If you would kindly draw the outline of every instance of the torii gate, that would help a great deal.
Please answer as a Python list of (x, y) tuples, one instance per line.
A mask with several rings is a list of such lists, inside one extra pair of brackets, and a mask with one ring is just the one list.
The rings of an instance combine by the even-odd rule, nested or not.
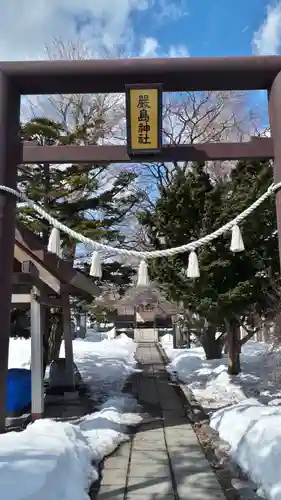
[[(264, 89), (268, 91), (269, 103), (269, 114), (272, 138), (257, 138), (253, 141), (241, 143), (207, 143), (191, 145), (165, 146), (152, 154), (138, 154), (138, 162), (161, 161), (183, 161), (232, 160), (258, 158), (263, 159), (274, 159), (275, 183), (281, 182), (281, 56), (258, 57), (143, 59), (67, 61), (0, 62), (0, 184), (16, 189), (17, 165), (24, 163), (51, 163), (60, 164), (73, 162), (78, 163), (122, 163), (132, 161), (132, 157), (128, 152), (126, 146), (36, 146), (21, 144), (19, 135), (20, 125), (20, 95), (44, 94), (103, 93), (124, 93), (127, 85), (150, 85), (160, 84), (163, 91), (244, 90), (253, 90)], [(10, 323), (10, 318), (16, 197), (0, 191), (0, 401), (0, 432), (4, 432), (5, 421), (6, 385)], [(276, 203), (280, 256), (281, 261), (281, 191), (276, 192)]]

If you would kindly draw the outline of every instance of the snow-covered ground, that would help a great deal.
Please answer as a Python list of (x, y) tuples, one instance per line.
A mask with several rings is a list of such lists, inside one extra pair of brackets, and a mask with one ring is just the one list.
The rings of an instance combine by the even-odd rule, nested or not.
[[(129, 396), (125, 396), (121, 391), (129, 375), (135, 370), (134, 354), (137, 346), (133, 341), (124, 335), (114, 339), (111, 334), (99, 334), (89, 330), (86, 340), (76, 339), (73, 344), (75, 361), (82, 375), (89, 385), (93, 393), (99, 395), (104, 401), (99, 411), (86, 417), (77, 425), (65, 422), (57, 422), (50, 420), (39, 420), (20, 433), (10, 433), (0, 436), (0, 483), (2, 496), (11, 500), (34, 500), (38, 498), (42, 500), (84, 500), (89, 498), (87, 492), (92, 481), (98, 478), (97, 464), (121, 443), (128, 438), (128, 426), (139, 424), (140, 418), (136, 401)], [(10, 340), (9, 367), (28, 367), (30, 363), (30, 340)]]
[(211, 427), (218, 431), (221, 439), (228, 443), (227, 451), (232, 458), (259, 488), (258, 493), (268, 500), (281, 500), (281, 374), (281, 353), (262, 342), (248, 342), (242, 349), (241, 358), (242, 372), (237, 376), (228, 376), (227, 371), (227, 358), (206, 361), (203, 349), (199, 347), (188, 349), (173, 350), (171, 336), (165, 336), (162, 340), (162, 345), (170, 361), (169, 369), (171, 373), (176, 373), (179, 379), (191, 389), (197, 399), (209, 414), (211, 418)]
[(264, 404), (281, 404), (281, 353), (272, 350), (267, 344), (260, 342), (249, 342), (242, 347), (241, 362), (242, 371), (237, 377), (229, 376), (227, 372), (227, 357), (217, 360), (206, 360), (202, 346), (189, 349), (173, 349), (171, 337), (166, 335), (162, 340), (162, 344), (170, 361), (169, 370), (176, 373), (181, 381), (189, 386), (197, 399), (208, 413), (220, 408), (236, 403), (250, 397), (255, 397)]
[(220, 438), (228, 443), (229, 447), (225, 450), (258, 487), (258, 494), (268, 500), (281, 500), (281, 494), (281, 406), (267, 406), (262, 404), (256, 399), (247, 399), (239, 403), (215, 412), (211, 418), (211, 427), (218, 431)]

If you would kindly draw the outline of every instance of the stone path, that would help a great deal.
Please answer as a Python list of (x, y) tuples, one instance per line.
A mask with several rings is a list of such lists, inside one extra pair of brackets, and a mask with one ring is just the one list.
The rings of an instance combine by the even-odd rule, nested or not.
[(112, 455), (106, 459), (102, 473), (101, 487), (97, 497), (97, 500), (205, 500), (225, 500), (217, 479), (208, 462), (193, 430), (185, 414), (185, 410), (180, 397), (170, 383), (159, 351), (156, 345), (140, 345), (137, 350), (137, 358), (143, 371), (133, 382), (133, 393), (137, 396), (145, 411), (144, 421), (130, 441), (124, 444)]

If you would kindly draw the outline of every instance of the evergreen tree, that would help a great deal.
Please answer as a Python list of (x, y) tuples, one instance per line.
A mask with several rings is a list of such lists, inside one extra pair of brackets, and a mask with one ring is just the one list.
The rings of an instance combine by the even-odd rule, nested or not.
[[(106, 175), (107, 165), (99, 165), (93, 164), (53, 166), (53, 165), (41, 165), (25, 166), (20, 170), (18, 178), (19, 186), (31, 200), (42, 204), (55, 217), (73, 229), (97, 241), (124, 241), (117, 227), (132, 208), (139, 198), (130, 188), (136, 177), (134, 173), (120, 169), (115, 178), (107, 182)], [(83, 142), (87, 143), (88, 129), (77, 129), (76, 133), (70, 133), (60, 124), (45, 118), (35, 118), (22, 127), (22, 136), (24, 140), (36, 140), (39, 145), (50, 145), (71, 144)], [(18, 217), (35, 232), (45, 236), (46, 241), (50, 229), (45, 221), (29, 207), (19, 209)], [(65, 257), (73, 261), (75, 255), (76, 243), (65, 236), (63, 242)]]
[[(201, 276), (198, 280), (190, 280), (185, 276), (188, 260), (188, 253), (179, 255), (174, 258), (154, 261), (151, 266), (151, 271), (156, 279), (168, 287), (170, 297), (178, 302), (182, 301), (189, 310), (196, 313), (207, 321), (208, 327), (201, 340), (208, 357), (218, 357), (222, 348), (215, 340), (215, 330), (225, 331), (227, 326), (231, 333), (229, 337), (230, 342), (242, 318), (254, 313), (265, 314), (276, 291), (275, 283), (279, 278), (279, 263), (274, 202), (274, 198), (269, 198), (254, 213), (245, 220), (241, 227), (246, 251), (233, 255), (230, 250), (230, 233), (224, 236), (198, 251)], [(185, 175), (179, 173), (170, 187), (163, 190), (153, 213), (147, 212), (140, 214), (140, 221), (146, 226), (151, 241), (157, 249), (161, 247), (159, 236), (164, 236), (166, 247), (179, 246), (195, 240), (214, 231), (233, 218), (255, 201), (267, 188), (272, 181), (272, 170), (269, 162), (250, 161), (237, 163), (229, 180), (213, 183), (202, 165), (194, 165)], [(239, 371), (239, 353), (235, 352), (236, 366), (230, 367), (230, 371), (235, 372)]]
[[(92, 164), (69, 164), (60, 166), (45, 164), (34, 165), (30, 166), (24, 165), (19, 169), (18, 180), (19, 188), (26, 194), (28, 198), (42, 205), (53, 216), (72, 229), (96, 241), (109, 242), (114, 245), (124, 241), (124, 237), (119, 229), (124, 219), (130, 212), (139, 199), (139, 194), (130, 188), (135, 180), (136, 175), (130, 171), (119, 169), (114, 177), (108, 178), (107, 173), (107, 165)], [(33, 119), (22, 126), (21, 131), (22, 139), (26, 141), (35, 141), (39, 145), (46, 145), (97, 144), (99, 137), (99, 126), (95, 135), (95, 123), (77, 126), (75, 130), (69, 130), (65, 125), (46, 118), (42, 117)], [(20, 206), (18, 210), (17, 217), (35, 233), (41, 235), (46, 245), (51, 228), (44, 219), (27, 206)], [(61, 314), (57, 314), (58, 311), (52, 311), (51, 322), (57, 326), (59, 340), (50, 325), (52, 332), (49, 348), (51, 353), (49, 361), (58, 356), (62, 329), (61, 324)], [(63, 258), (69, 261), (73, 264), (76, 256), (76, 242), (66, 235), (62, 235), (62, 244)], [(122, 266), (118, 262), (110, 265), (115, 271)], [(116, 282), (114, 273), (111, 281)], [(83, 252), (84, 260), (88, 253)]]
[(30, 337), (30, 316), (26, 311), (13, 308), (11, 312), (11, 324), (10, 337), (13, 338), (24, 338), (26, 339)]

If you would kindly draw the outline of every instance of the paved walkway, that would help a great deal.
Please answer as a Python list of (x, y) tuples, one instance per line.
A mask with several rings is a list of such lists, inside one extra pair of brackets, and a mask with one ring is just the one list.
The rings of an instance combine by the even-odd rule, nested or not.
[(133, 390), (145, 410), (144, 421), (130, 442), (124, 444), (112, 455), (105, 461), (101, 486), (97, 499), (102, 500), (210, 500), (226, 500), (224, 496), (214, 473), (205, 457), (195, 434), (185, 414), (181, 399), (169, 381), (162, 359), (157, 347), (153, 345), (140, 345), (137, 350), (137, 358), (143, 371), (133, 382)]

